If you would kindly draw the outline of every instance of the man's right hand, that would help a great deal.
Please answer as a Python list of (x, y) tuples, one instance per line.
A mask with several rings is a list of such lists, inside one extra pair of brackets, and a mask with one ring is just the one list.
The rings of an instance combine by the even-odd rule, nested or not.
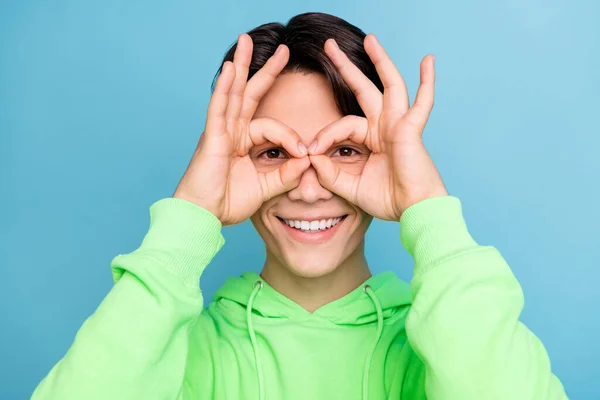
[[(288, 126), (274, 119), (266, 118), (252, 119), (260, 100), (273, 84), (289, 60), (289, 49), (284, 45), (280, 45), (277, 51), (251, 79), (247, 80), (253, 49), (253, 42), (249, 35), (243, 34), (239, 36), (233, 62), (226, 61), (218, 78), (208, 108), (206, 125), (190, 163), (173, 196), (192, 202), (214, 214), (225, 225), (236, 224), (249, 218), (266, 201), (297, 186), (302, 174), (310, 165), (306, 149), (298, 134)], [(248, 153), (251, 147), (269, 142), (285, 149), (292, 157), (279, 168), (265, 173), (257, 171)]]

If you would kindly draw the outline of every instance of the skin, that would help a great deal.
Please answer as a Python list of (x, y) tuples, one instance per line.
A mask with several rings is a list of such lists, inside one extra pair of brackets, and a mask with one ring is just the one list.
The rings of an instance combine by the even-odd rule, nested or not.
[[(335, 108), (332, 94), (323, 78), (315, 74), (280, 74), (289, 59), (289, 51), (284, 44), (248, 82), (247, 78), (253, 43), (247, 34), (241, 34), (233, 62), (225, 62), (209, 105), (206, 127), (190, 163), (173, 196), (192, 202), (209, 211), (225, 225), (234, 224), (250, 218), (267, 245), (267, 257), (263, 271), (263, 278), (279, 292), (311, 312), (323, 305), (350, 292), (371, 275), (364, 257), (364, 235), (372, 217), (398, 221), (407, 207), (429, 198), (448, 195), (439, 173), (422, 142), (422, 134), (433, 105), (435, 75), (432, 55), (426, 56), (421, 63), (421, 80), (414, 104), (410, 105), (404, 80), (374, 35), (367, 35), (364, 42), (365, 50), (376, 67), (384, 86), (383, 95), (348, 59), (331, 38), (323, 48), (356, 96), (366, 117), (342, 116)], [(347, 214), (346, 219), (328, 242), (316, 244), (299, 243), (281, 230), (283, 225), (277, 217), (298, 219), (313, 212), (326, 215)]]
[[(279, 292), (311, 311), (346, 294), (371, 276), (364, 254), (364, 236), (372, 218), (359, 208), (321, 185), (315, 169), (311, 165), (302, 175), (296, 187), (265, 202), (250, 219), (266, 244), (266, 259), (261, 276)], [(318, 74), (286, 73), (279, 76), (272, 87), (259, 104), (255, 117), (267, 117), (277, 119), (296, 131), (305, 145), (310, 145), (321, 130), (342, 117), (335, 103), (333, 92), (324, 76)], [(305, 220), (314, 220), (316, 216), (337, 217), (347, 215), (332, 238), (321, 244), (299, 242), (289, 235), (285, 226), (278, 218)], [(349, 174), (360, 175), (369, 156), (370, 151), (366, 146), (346, 140), (331, 146), (323, 152), (334, 164)], [(278, 168), (290, 158), (285, 151), (267, 143), (251, 149), (250, 154), (257, 170), (265, 172)]]

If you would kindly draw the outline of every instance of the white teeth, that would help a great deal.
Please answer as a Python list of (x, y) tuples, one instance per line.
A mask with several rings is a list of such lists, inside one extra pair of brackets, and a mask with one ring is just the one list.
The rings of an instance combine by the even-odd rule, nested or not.
[(303, 231), (316, 231), (325, 230), (330, 228), (338, 224), (343, 218), (329, 218), (331, 219), (326, 219), (310, 221), (304, 220), (283, 220), (285, 224), (293, 228), (299, 229)]

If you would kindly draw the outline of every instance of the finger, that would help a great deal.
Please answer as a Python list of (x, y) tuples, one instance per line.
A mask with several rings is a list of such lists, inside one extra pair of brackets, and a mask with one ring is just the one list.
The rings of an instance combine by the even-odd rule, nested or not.
[(372, 81), (364, 75), (362, 71), (355, 65), (339, 47), (334, 39), (328, 39), (325, 43), (324, 50), (334, 64), (344, 80), (348, 85), (356, 97), (358, 102), (366, 117), (371, 118), (378, 116), (382, 108), (382, 94)]
[(243, 150), (245, 155), (252, 146), (257, 146), (269, 142), (282, 147), (291, 155), (298, 158), (307, 156), (307, 150), (300, 137), (297, 132), (285, 124), (277, 120), (270, 118), (258, 118), (251, 121), (249, 127), (249, 140), (246, 141), (246, 145)]
[(273, 84), (278, 76), (287, 64), (289, 57), (289, 51), (288, 47), (284, 45), (280, 45), (273, 55), (269, 59), (261, 69), (257, 71), (247, 84), (240, 116), (241, 120), (247, 121), (251, 120), (256, 110), (261, 99)]
[(234, 54), (234, 58), (233, 63), (235, 67), (236, 71), (235, 79), (231, 88), (227, 110), (226, 119), (230, 122), (234, 121), (239, 117), (243, 101), (243, 97), (246, 86), (250, 63), (252, 58), (253, 44), (251, 37), (247, 34), (241, 34), (238, 39), (236, 50)]
[(312, 155), (322, 154), (330, 148), (334, 143), (338, 143), (348, 139), (359, 144), (363, 144), (367, 136), (369, 127), (368, 121), (366, 118), (353, 115), (347, 115), (335, 121), (328, 125), (319, 132), (309, 148), (309, 153)]
[(217, 80), (207, 111), (206, 132), (209, 133), (211, 132), (222, 133), (226, 132), (226, 112), (229, 98), (229, 94), (235, 77), (235, 69), (232, 62), (226, 61), (223, 65), (220, 75)]
[(275, 170), (265, 173), (259, 174), (263, 196), (263, 201), (267, 201), (273, 197), (286, 192), (298, 186), (302, 175), (306, 171), (310, 165), (310, 161), (308, 157), (304, 157), (300, 158), (293, 158), (288, 160), (280, 167)]
[(322, 186), (352, 203), (357, 205), (356, 196), (360, 175), (353, 175), (344, 171), (328, 157), (323, 155), (317, 155), (313, 156), (309, 156), (311, 163), (317, 172), (318, 179)]
[(435, 78), (434, 59), (434, 55), (428, 55), (422, 60), (420, 68), (420, 85), (416, 94), (415, 101), (405, 117), (410, 124), (418, 128), (420, 133), (422, 133), (428, 120), (434, 104), (434, 94)]
[(384, 87), (383, 102), (383, 110), (399, 112), (402, 115), (408, 111), (410, 103), (406, 84), (403, 78), (383, 47), (376, 38), (374, 34), (370, 34), (365, 37), (364, 43), (365, 49), (371, 60), (374, 64)]

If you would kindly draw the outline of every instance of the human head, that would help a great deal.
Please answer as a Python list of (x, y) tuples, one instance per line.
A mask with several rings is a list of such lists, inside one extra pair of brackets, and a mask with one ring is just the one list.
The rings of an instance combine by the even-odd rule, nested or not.
[[(364, 116), (355, 96), (324, 51), (325, 40), (333, 38), (354, 64), (383, 92), (383, 86), (374, 65), (364, 49), (363, 43), (366, 35), (362, 30), (342, 19), (325, 13), (305, 13), (292, 17), (286, 25), (279, 23), (266, 23), (247, 32), (253, 42), (253, 53), (248, 76), (248, 80), (265, 64), (280, 44), (286, 45), (290, 52), (288, 63), (272, 87), (259, 103), (255, 117), (268, 117), (278, 119), (298, 132), (305, 145), (309, 146), (320, 129), (346, 115)], [(336, 271), (340, 266), (364, 262), (364, 237), (372, 218), (357, 207), (321, 186), (315, 170), (311, 166), (303, 175), (297, 187), (264, 203), (250, 219), (267, 246), (267, 263), (284, 269), (296, 276), (307, 278), (320, 277)], [(345, 217), (323, 240), (307, 242), (282, 220), (312, 220), (318, 218)], [(336, 157), (342, 168), (359, 175), (370, 151), (364, 146), (348, 143), (336, 144), (326, 153)], [(266, 144), (250, 150), (250, 155), (259, 170), (274, 169), (286, 161), (284, 150), (273, 150), (273, 145)], [(233, 61), (236, 44), (227, 51), (223, 61)]]

